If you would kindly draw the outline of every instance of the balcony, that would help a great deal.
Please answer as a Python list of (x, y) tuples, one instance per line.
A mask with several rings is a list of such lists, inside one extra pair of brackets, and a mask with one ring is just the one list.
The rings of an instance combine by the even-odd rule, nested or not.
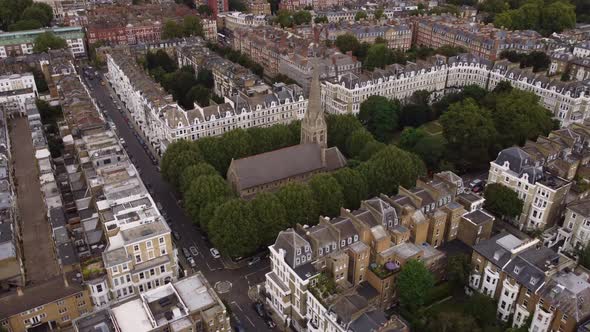
[(370, 264), (369, 269), (378, 277), (383, 280), (388, 278), (398, 271), (400, 270), (400, 268), (398, 264), (392, 262), (388, 262), (387, 264), (381, 265), (374, 263)]

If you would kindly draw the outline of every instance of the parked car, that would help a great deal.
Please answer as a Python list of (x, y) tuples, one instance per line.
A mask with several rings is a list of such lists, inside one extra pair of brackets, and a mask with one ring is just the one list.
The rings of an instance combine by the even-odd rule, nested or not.
[(158, 203), (157, 201), (156, 206), (160, 211), (163, 210), (163, 207), (161, 203), (159, 201)]
[(188, 263), (189, 261), (190, 266), (194, 268), (195, 266), (196, 268), (196, 263), (193, 257), (188, 257), (190, 258), (187, 258)]
[(234, 331), (237, 332), (244, 332), (246, 331), (244, 327), (240, 324), (239, 323), (234, 326)]
[(126, 143), (124, 139), (122, 138), (119, 139), (120, 144), (124, 147), (126, 146)]
[(263, 303), (259, 302), (255, 302), (254, 305), (253, 305), (256, 312), (259, 316), (263, 318), (267, 316), (266, 313), (266, 309), (265, 311)]
[(210, 251), (211, 255), (215, 258), (219, 258), (221, 257), (219, 251), (215, 248), (211, 248)]
[(188, 259), (190, 256), (191, 258), (191, 255), (188, 249), (184, 248), (182, 248), (183, 255)]
[(482, 180), (478, 179), (476, 179), (472, 181), (469, 185), (470, 188), (472, 189), (482, 183)]
[(198, 254), (199, 254), (197, 249), (195, 248), (197, 247), (191, 246), (189, 249), (192, 255), (194, 256), (198, 256)]
[(248, 262), (248, 266), (251, 266), (256, 264), (260, 262), (261, 260), (261, 258), (257, 256), (255, 257), (254, 257)]
[(179, 241), (181, 238), (180, 232), (179, 234), (177, 231), (173, 231), (172, 233), (175, 240)]

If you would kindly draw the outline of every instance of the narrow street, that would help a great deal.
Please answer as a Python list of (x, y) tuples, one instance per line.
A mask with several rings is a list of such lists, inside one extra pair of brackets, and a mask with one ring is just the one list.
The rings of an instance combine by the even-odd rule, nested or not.
[(119, 112), (117, 106), (125, 109), (121, 102), (116, 99), (111, 100), (112, 91), (108, 85), (104, 86), (100, 84), (101, 76), (91, 80), (84, 79), (85, 83), (91, 87), (91, 93), (94, 98), (103, 105), (108, 117), (115, 125), (119, 136), (125, 140), (127, 153), (132, 157), (136, 167), (140, 169), (142, 178), (146, 185), (151, 185), (153, 199), (160, 203), (170, 220), (170, 227), (181, 235), (181, 239), (176, 242), (178, 250), (178, 256), (182, 266), (190, 275), (193, 271), (182, 254), (182, 248), (189, 248), (193, 245), (198, 251), (198, 257), (195, 257), (196, 267), (194, 271), (200, 270), (230, 308), (233, 320), (238, 321), (246, 331), (270, 331), (264, 320), (257, 315), (253, 308), (253, 302), (248, 295), (251, 286), (264, 281), (264, 275), (270, 270), (268, 258), (264, 258), (258, 263), (251, 266), (246, 265), (241, 267), (229, 262), (225, 265), (223, 259), (215, 259), (210, 253), (210, 248), (205, 238), (193, 224), (178, 204), (171, 187), (162, 178), (157, 168), (150, 159), (146, 151), (134, 134), (134, 130), (128, 125), (125, 119), (128, 115), (127, 111)]

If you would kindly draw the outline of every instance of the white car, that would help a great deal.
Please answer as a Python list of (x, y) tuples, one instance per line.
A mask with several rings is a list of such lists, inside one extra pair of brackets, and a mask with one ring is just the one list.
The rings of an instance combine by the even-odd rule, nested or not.
[(211, 248), (210, 251), (211, 255), (215, 258), (219, 258), (221, 257), (219, 251), (215, 248)]
[(196, 268), (196, 263), (193, 257), (188, 257), (190, 258), (187, 258), (188, 263), (189, 261), (190, 266), (194, 268), (195, 266)]

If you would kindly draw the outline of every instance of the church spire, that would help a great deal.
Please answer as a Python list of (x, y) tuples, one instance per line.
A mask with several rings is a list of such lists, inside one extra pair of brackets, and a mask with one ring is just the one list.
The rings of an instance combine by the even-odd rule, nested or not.
[(313, 63), (313, 71), (309, 94), (308, 105), (306, 112), (301, 125), (301, 144), (311, 143), (315, 143), (319, 145), (323, 148), (327, 148), (327, 127), (321, 102), (321, 85), (319, 79), (320, 73), (319, 62), (317, 58), (314, 58)]

